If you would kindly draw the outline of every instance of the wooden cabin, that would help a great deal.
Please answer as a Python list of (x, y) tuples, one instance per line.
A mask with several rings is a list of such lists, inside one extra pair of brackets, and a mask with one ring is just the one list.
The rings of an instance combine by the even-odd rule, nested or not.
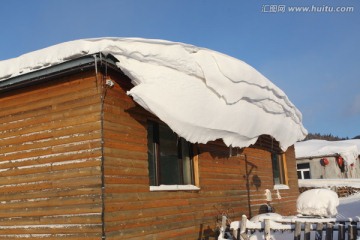
[[(231, 220), (239, 220), (244, 213), (249, 217), (268, 211), (266, 203), (270, 200), (272, 210), (283, 215), (295, 214), (298, 188), (294, 148), (290, 146), (286, 152), (282, 152), (277, 141), (269, 136), (261, 136), (255, 145), (242, 149), (226, 147), (222, 141), (216, 141), (205, 144), (191, 144), (180, 138), (155, 116), (138, 105), (126, 93), (132, 86), (130, 79), (119, 70), (111, 57), (106, 58), (99, 53), (96, 57), (86, 56), (47, 68), (13, 77), (0, 81), (0, 239), (84, 239), (88, 240), (117, 239), (215, 239), (221, 215), (226, 214)], [(270, 190), (271, 196), (265, 196), (266, 189)], [(170, 160), (176, 158), (175, 164)]]

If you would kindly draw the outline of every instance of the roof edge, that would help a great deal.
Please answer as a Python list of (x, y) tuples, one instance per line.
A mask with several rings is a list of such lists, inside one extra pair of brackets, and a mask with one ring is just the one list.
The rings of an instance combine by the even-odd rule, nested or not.
[(112, 70), (121, 71), (116, 65), (117, 59), (110, 54), (106, 55), (100, 52), (93, 54), (84, 56), (64, 62), (51, 66), (27, 73), (13, 77), (0, 81), (0, 93), (33, 85), (43, 82), (46, 80), (57, 78), (77, 72), (85, 71), (94, 68), (95, 70), (99, 67), (111, 68)]

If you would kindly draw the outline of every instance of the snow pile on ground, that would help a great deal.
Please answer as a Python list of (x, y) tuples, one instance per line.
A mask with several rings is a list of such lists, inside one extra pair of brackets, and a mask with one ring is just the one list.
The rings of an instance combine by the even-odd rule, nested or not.
[(10, 78), (29, 72), (48, 67), (83, 56), (100, 52), (113, 55), (119, 61), (117, 65), (132, 81), (135, 86), (128, 93), (136, 102), (168, 124), (173, 131), (191, 142), (205, 143), (212, 140), (221, 139), (229, 146), (245, 147), (255, 143), (259, 136), (265, 134), (270, 135), (279, 141), (283, 150), (305, 137), (307, 133), (302, 124), (302, 115), (282, 91), (256, 70), (244, 62), (214, 51), (186, 44), (159, 40), (153, 40), (134, 38), (102, 38), (80, 40), (64, 43), (26, 54), (16, 58), (0, 62), (0, 81), (5, 81)]
[(312, 189), (304, 192), (300, 194), (297, 200), (297, 210), (300, 214), (308, 216), (312, 216), (331, 217), (337, 215), (337, 207), (339, 204), (339, 199), (337, 195), (334, 191), (326, 189)]
[(354, 139), (350, 140), (335, 141), (317, 140), (311, 140), (300, 142), (295, 143), (295, 150), (296, 158), (300, 158), (319, 157), (335, 155), (339, 154), (349, 165), (355, 162), (360, 154), (360, 139)]
[(299, 179), (298, 181), (299, 187), (306, 187), (323, 188), (342, 187), (347, 187), (360, 188), (360, 180), (358, 179)]
[(259, 214), (255, 216), (250, 219), (251, 222), (262, 222), (266, 219), (275, 220), (273, 221), (280, 220), (284, 217), (282, 215), (275, 213), (262, 213), (264, 214)]

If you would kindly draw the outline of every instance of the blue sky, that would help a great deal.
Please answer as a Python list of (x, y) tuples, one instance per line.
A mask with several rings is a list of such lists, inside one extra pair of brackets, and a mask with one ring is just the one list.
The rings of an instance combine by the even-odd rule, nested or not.
[[(58, 43), (82, 38), (105, 37), (132, 37), (157, 38), (188, 43), (222, 52), (247, 62), (258, 70), (284, 91), (303, 114), (303, 123), (309, 132), (335, 135), (341, 137), (353, 137), (360, 134), (360, 0), (173, 0), (30, 0), (1, 0), (0, 25), (2, 33), (0, 39), (0, 60), (16, 57), (22, 54)], [(316, 12), (291, 12), (291, 7), (310, 7)], [(328, 12), (332, 9), (336, 11), (336, 7), (353, 7), (351, 12)]]

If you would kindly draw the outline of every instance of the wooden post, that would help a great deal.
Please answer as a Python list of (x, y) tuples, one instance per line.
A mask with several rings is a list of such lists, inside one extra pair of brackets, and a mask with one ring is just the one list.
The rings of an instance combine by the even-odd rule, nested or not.
[(331, 223), (327, 223), (326, 226), (326, 240), (333, 240), (333, 224)]
[[(242, 240), (246, 240), (248, 239), (246, 227), (247, 218), (246, 215), (242, 215), (242, 218), (240, 226), (240, 239)], [(235, 236), (236, 238), (237, 240), (237, 236)]]
[(295, 227), (294, 236), (294, 240), (300, 240), (301, 238), (301, 227), (302, 223), (300, 222), (295, 222)]
[(305, 223), (304, 236), (304, 240), (310, 240), (310, 223), (308, 222)]
[(315, 240), (322, 240), (323, 230), (323, 223), (317, 223), (316, 231), (315, 236)]
[(345, 231), (344, 224), (338, 224), (338, 240), (345, 240)]
[(270, 230), (270, 219), (265, 219), (265, 230), (264, 232), (265, 240), (269, 240), (271, 239)]
[(348, 224), (348, 240), (356, 240), (357, 236), (357, 225), (352, 225), (352, 224), (351, 222), (349, 226)]
[(226, 216), (222, 216), (222, 221), (220, 231), (220, 235), (218, 239), (225, 239), (224, 236), (225, 238), (225, 234), (226, 226), (227, 218)]

